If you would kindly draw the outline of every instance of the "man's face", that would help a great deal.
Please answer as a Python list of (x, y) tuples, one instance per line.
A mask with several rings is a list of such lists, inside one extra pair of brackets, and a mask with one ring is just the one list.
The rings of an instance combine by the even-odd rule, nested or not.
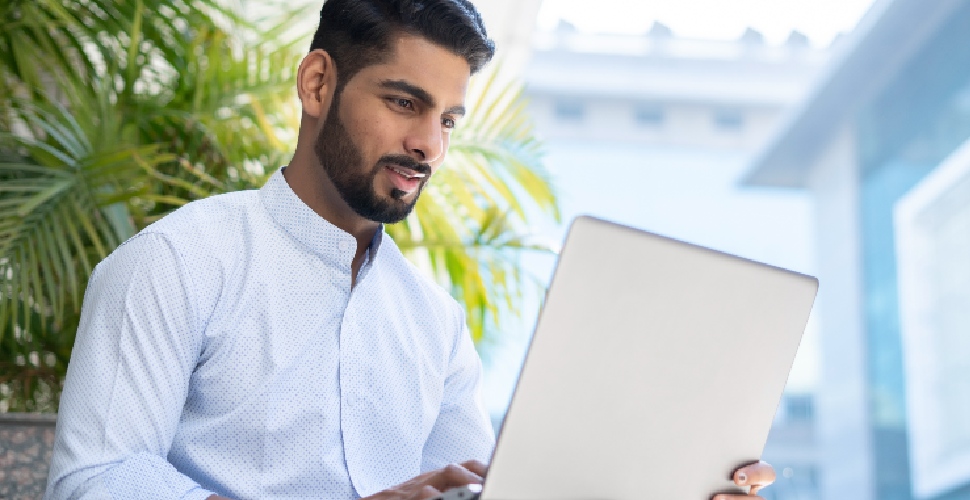
[(411, 212), (425, 184), (444, 159), (452, 129), (464, 114), (464, 97), (470, 75), (470, 68), (463, 58), (420, 37), (404, 36), (399, 38), (388, 61), (362, 69), (335, 95), (314, 146), (317, 159), (344, 201), (359, 216), (375, 222), (392, 223), (402, 220)]

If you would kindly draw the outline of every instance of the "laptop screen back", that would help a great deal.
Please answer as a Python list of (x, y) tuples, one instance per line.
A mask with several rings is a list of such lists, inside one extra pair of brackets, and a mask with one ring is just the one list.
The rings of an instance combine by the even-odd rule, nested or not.
[(570, 228), (494, 454), (481, 497), (485, 500), (578, 500), (707, 499), (715, 491), (733, 491), (729, 473), (737, 466), (760, 457), (818, 288), (815, 278), (588, 217), (580, 217)]

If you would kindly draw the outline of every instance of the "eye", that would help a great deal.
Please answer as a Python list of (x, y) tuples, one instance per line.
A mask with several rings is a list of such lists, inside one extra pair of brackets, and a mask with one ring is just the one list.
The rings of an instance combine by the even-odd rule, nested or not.
[(455, 128), (456, 126), (456, 122), (453, 118), (447, 117), (443, 117), (441, 122), (443, 127), (450, 130)]
[(414, 109), (414, 104), (411, 99), (403, 98), (395, 98), (389, 98), (397, 106), (405, 109), (412, 110)]

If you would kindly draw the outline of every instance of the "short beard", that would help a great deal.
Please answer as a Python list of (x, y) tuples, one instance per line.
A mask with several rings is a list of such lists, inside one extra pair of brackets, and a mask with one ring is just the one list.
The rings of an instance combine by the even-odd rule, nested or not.
[[(339, 116), (340, 89), (335, 94), (323, 126), (314, 144), (314, 151), (324, 171), (345, 203), (359, 216), (378, 223), (390, 224), (402, 221), (411, 213), (431, 173), (430, 166), (416, 162), (411, 157), (404, 155), (384, 155), (367, 173), (363, 172), (363, 161), (362, 154), (345, 128)], [(389, 199), (379, 196), (374, 187), (376, 176), (389, 164), (397, 164), (426, 175), (425, 180), (420, 184), (413, 200), (409, 202), (402, 201), (406, 193), (394, 187), (389, 194)]]

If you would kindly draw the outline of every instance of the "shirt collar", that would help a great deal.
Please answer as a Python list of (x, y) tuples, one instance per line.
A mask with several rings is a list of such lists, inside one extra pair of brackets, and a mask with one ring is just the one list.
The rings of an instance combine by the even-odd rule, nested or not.
[[(316, 213), (296, 195), (283, 176), (281, 168), (274, 173), (259, 191), (262, 202), (270, 216), (283, 230), (314, 253), (328, 260), (334, 260), (340, 264), (349, 266), (355, 254), (357, 242), (353, 235), (337, 227)], [(368, 262), (375, 258), (383, 237), (383, 225), (381, 225), (370, 244)]]

